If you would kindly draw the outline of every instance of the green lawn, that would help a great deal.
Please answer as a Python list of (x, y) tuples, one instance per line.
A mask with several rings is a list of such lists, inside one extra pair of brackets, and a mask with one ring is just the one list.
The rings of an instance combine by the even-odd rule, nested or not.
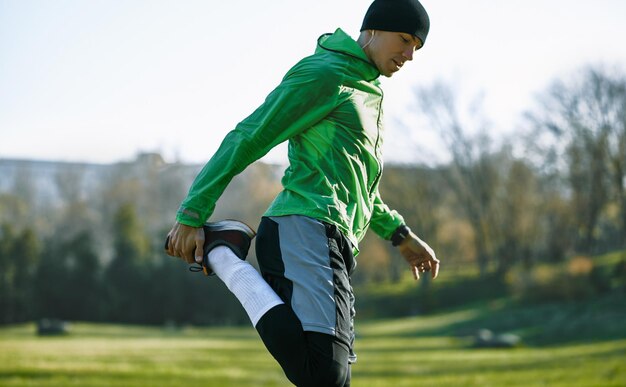
[[(33, 324), (0, 328), (0, 386), (266, 386), (289, 385), (278, 366), (264, 348), (252, 328), (187, 328), (176, 330), (157, 328), (76, 323), (71, 326), (71, 333), (63, 337), (36, 337)], [(497, 316), (513, 313), (503, 306), (491, 304), (482, 308), (462, 309), (428, 316), (363, 322), (358, 321), (357, 353), (360, 358), (353, 368), (353, 386), (626, 386), (626, 337), (622, 322), (610, 326), (615, 333), (551, 342), (529, 343), (514, 349), (473, 349), (470, 333), (477, 325), (490, 326), (485, 314)], [(544, 309), (516, 310), (519, 316), (535, 315), (535, 320), (549, 312)], [(513, 332), (523, 334), (542, 328), (515, 329), (514, 324), (505, 325)], [(551, 324), (565, 324), (551, 318), (547, 328), (557, 331)]]

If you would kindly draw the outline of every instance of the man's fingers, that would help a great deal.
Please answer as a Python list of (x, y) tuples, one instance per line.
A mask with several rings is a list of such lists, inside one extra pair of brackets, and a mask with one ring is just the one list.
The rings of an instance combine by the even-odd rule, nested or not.
[(168, 234), (166, 238), (165, 245), (165, 252), (170, 256), (174, 257), (178, 257), (177, 251), (175, 245), (175, 241), (171, 236), (171, 234)]
[(169, 255), (169, 249), (170, 235), (168, 234), (165, 240), (164, 248), (165, 252)]
[(411, 266), (411, 267), (414, 279), (417, 280), (420, 278), (419, 274), (419, 270), (418, 266), (414, 265)]
[(201, 227), (196, 230), (196, 234), (195, 239), (196, 244), (194, 254), (195, 252), (195, 262), (201, 264), (203, 260), (204, 248), (205, 237), (204, 234), (204, 229)]
[(439, 270), (440, 264), (439, 260), (435, 259), (434, 260), (430, 262), (431, 268), (431, 275), (433, 279), (437, 278)]
[(436, 258), (432, 259), (411, 265), (413, 276), (416, 280), (420, 278), (420, 273), (431, 272), (431, 276), (433, 279), (437, 278), (439, 270), (439, 262)]

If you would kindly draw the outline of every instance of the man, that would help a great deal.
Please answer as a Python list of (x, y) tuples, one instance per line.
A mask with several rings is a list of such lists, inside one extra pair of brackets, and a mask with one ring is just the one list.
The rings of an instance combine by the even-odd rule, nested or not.
[[(226, 136), (218, 150), (197, 177), (177, 214), (177, 221), (168, 235), (167, 254), (201, 265), (206, 274), (214, 272), (240, 301), (269, 351), (280, 364), (289, 380), (299, 386), (348, 386), (350, 382), (350, 364), (354, 362), (353, 341), (354, 297), (350, 281), (359, 243), (368, 228), (397, 246), (417, 279), (420, 273), (430, 271), (433, 278), (437, 276), (439, 263), (432, 249), (406, 226), (402, 217), (383, 203), (378, 190), (382, 169), (382, 93), (378, 79), (381, 74), (390, 77), (412, 59), (415, 51), (423, 46), (429, 29), (429, 17), (418, 0), (375, 0), (366, 13), (358, 40), (354, 40), (341, 30), (320, 37), (315, 54), (303, 59), (293, 67), (261, 106)], [(212, 213), (216, 202), (232, 178), (279, 143), (287, 140), (289, 144), (289, 165), (282, 180), (283, 188), (262, 218), (256, 243), (257, 256), (262, 276), (244, 260), (255, 232), (245, 224), (232, 220), (204, 224)]]

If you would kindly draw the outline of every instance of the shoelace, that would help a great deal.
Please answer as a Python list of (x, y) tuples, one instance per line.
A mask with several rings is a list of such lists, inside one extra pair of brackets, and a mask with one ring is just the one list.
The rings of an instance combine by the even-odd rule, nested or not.
[[(191, 265), (193, 266), (189, 266), (189, 271), (192, 272), (204, 272), (204, 270), (203, 266), (197, 263), (193, 264)], [(210, 269), (210, 274), (209, 272), (208, 276), (214, 276), (215, 274), (215, 272), (211, 270)]]

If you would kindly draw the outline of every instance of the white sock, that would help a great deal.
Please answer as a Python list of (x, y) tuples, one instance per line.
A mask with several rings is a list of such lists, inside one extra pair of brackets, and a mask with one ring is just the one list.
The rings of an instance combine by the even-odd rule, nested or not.
[(283, 302), (269, 285), (263, 279), (253, 266), (237, 257), (227, 246), (218, 246), (210, 251), (208, 261), (211, 268), (241, 303), (248, 315), (254, 327), (263, 315), (272, 308), (277, 305), (283, 304)]

